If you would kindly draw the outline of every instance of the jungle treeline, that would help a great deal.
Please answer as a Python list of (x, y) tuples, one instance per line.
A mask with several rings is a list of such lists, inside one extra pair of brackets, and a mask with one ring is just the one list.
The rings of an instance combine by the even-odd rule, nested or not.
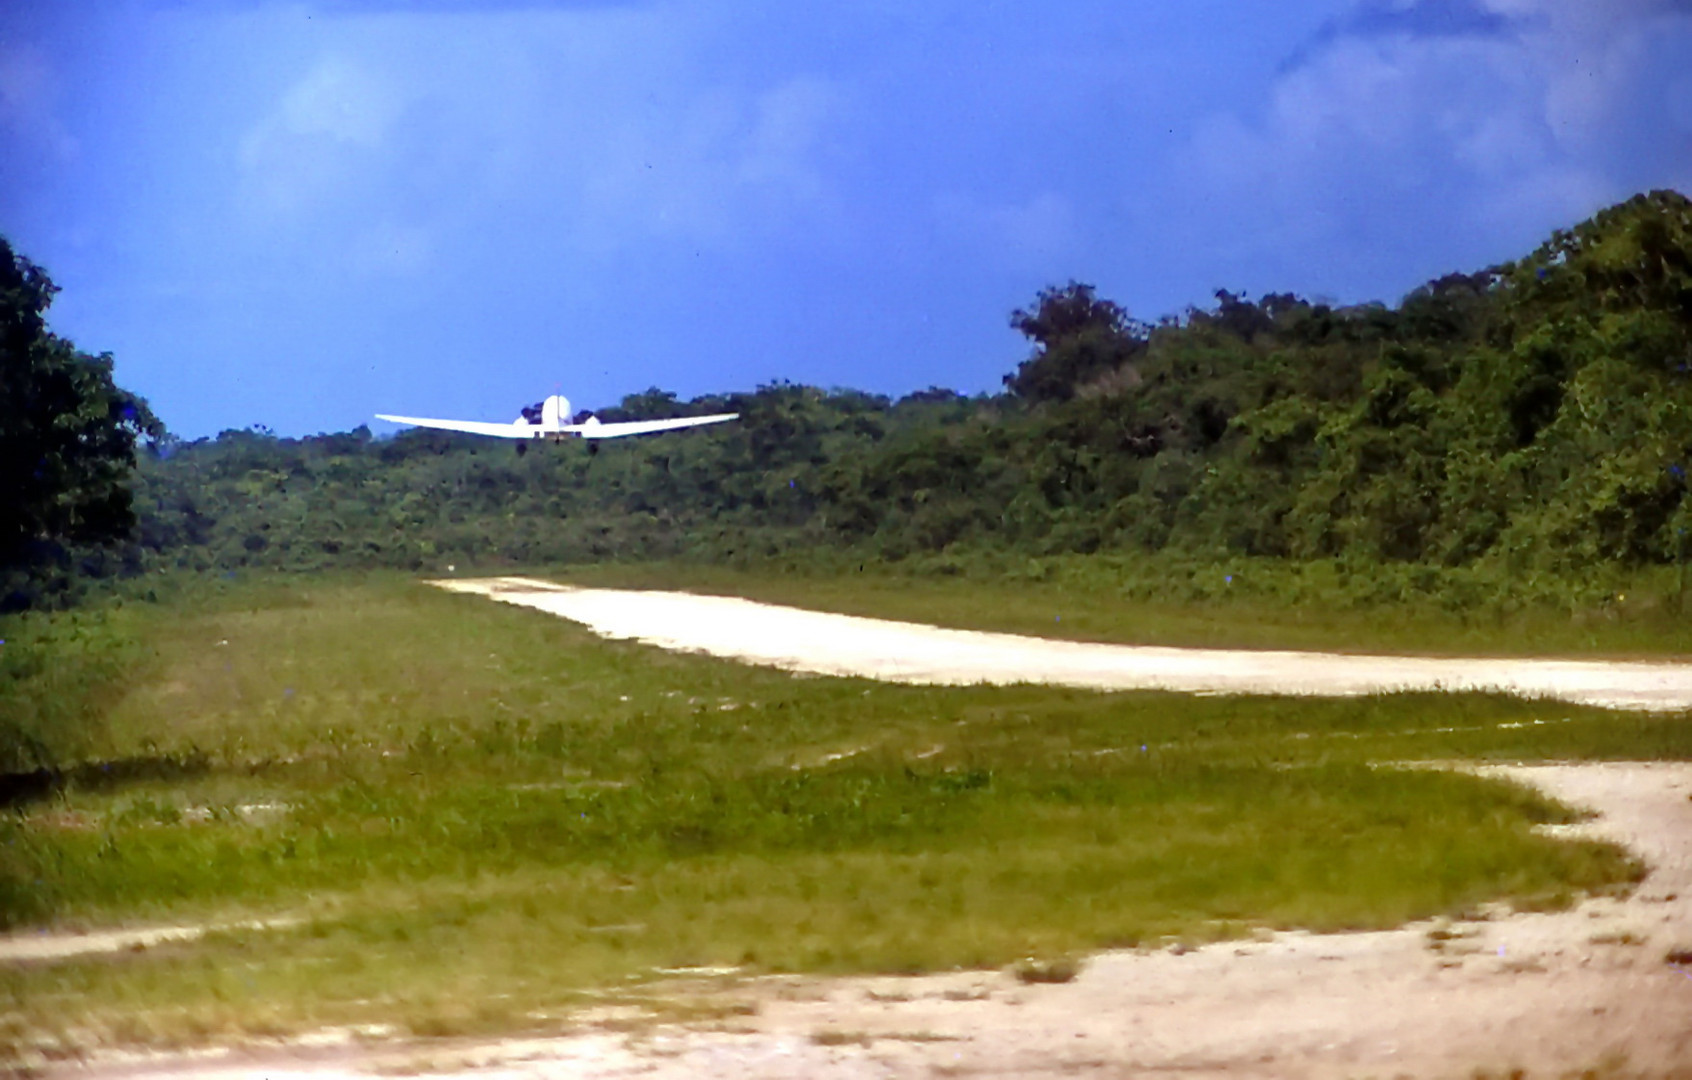
[(937, 388), (898, 398), (786, 383), (683, 401), (655, 388), (600, 414), (606, 420), (737, 410), (742, 422), (660, 437), (530, 448), (425, 430), (378, 440), (366, 429), (294, 440), (247, 429), (189, 443), (165, 439), (141, 460), (134, 485), (138, 530), (123, 561), (133, 567), (320, 569), (325, 567), (472, 568), (643, 558), (816, 561), (968, 558), (970, 553), (1177, 552), (1204, 559), (1249, 556), (1577, 575), (1597, 565), (1675, 564), (1687, 555), (1692, 434), (1692, 202), (1674, 191), (1637, 196), (1552, 237), (1519, 261), (1433, 280), (1392, 305), (1336, 307), (1281, 293), (1252, 298), (1219, 291), (1214, 305), (1147, 323), (1080, 282), (1049, 288), (1010, 318), (1032, 349), (998, 394), (967, 397)]

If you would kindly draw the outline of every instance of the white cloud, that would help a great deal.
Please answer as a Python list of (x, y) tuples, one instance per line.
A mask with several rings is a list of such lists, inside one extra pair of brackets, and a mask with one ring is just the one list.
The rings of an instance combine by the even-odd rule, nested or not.
[(390, 167), (391, 130), (406, 100), (398, 82), (348, 56), (327, 55), (307, 70), (283, 92), (270, 112), (260, 118), (241, 139), (238, 151), (241, 187), (239, 197), (248, 220), (285, 228), (296, 228), (304, 218), (349, 197), (369, 198), (368, 178)]
[(715, 245), (737, 245), (745, 235), (762, 238), (788, 225), (796, 214), (829, 211), (831, 197), (824, 164), (829, 154), (829, 130), (839, 104), (835, 91), (824, 81), (799, 77), (754, 93), (707, 86), (685, 93), (674, 108), (625, 112), (597, 138), (563, 140), (558, 148), (581, 161), (581, 186), (576, 215), (584, 241), (597, 248), (612, 248), (655, 235)]
[(1174, 185), (1177, 196), (1207, 211), (1216, 242), (1244, 265), (1280, 248), (1292, 263), (1330, 249), (1352, 252), (1320, 269), (1328, 288), (1380, 274), (1430, 228), (1447, 230), (1475, 263), (1521, 252), (1548, 232), (1643, 187), (1692, 185), (1692, 148), (1674, 115), (1692, 116), (1685, 71), (1692, 67), (1692, 16), (1666, 0), (1497, 0), (1473, 6), (1423, 0), (1421, 6), (1446, 12), (1460, 8), (1467, 19), (1444, 33), (1417, 28), (1437, 21), (1403, 18), (1418, 5), (1401, 3), (1388, 20), (1373, 4), (1326, 33), (1275, 79), (1256, 114), (1217, 114), (1200, 127), (1179, 158)]
[(815, 202), (824, 196), (826, 186), (819, 159), (826, 153), (825, 137), (838, 104), (837, 95), (829, 84), (816, 78), (799, 78), (773, 87), (753, 101), (751, 123), (741, 144), (733, 153), (737, 158), (736, 178), (740, 184), (796, 202)]
[(699, 68), (687, 21), (628, 10), (563, 11), (522, 10), (472, 18), (394, 14), (330, 21), (327, 45), (273, 100), (240, 141), (241, 205), (248, 225), (267, 232), (340, 221), (431, 235), (428, 242), (401, 248), (425, 253), (442, 251), (450, 231), (523, 229), (532, 242), (543, 236), (552, 247), (605, 253), (658, 237), (721, 246), (792, 225), (795, 215), (827, 212), (830, 196), (825, 163), (841, 100), (824, 80), (797, 76), (751, 86), (717, 82)]
[(1018, 269), (1057, 272), (1082, 248), (1072, 205), (1067, 198), (1047, 190), (1020, 202), (994, 201), (952, 192), (935, 198), (935, 215), (943, 233), (981, 257), (1000, 265)]
[(278, 125), (293, 134), (326, 134), (339, 141), (380, 146), (399, 111), (403, 98), (395, 82), (345, 57), (331, 56), (326, 58), (284, 94), (278, 112)]
[(0, 42), (0, 127), (28, 142), (36, 152), (44, 152), (62, 161), (72, 160), (78, 152), (78, 143), (58, 117), (58, 88), (53, 69), (44, 52), (20, 41), (15, 43)]

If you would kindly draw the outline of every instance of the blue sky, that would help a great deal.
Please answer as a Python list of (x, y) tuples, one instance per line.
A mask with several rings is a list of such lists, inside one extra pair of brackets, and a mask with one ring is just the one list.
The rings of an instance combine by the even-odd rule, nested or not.
[(932, 385), (990, 391), (1027, 351), (1007, 317), (1043, 286), (1079, 278), (1147, 320), (1208, 301), (1214, 289), (1295, 292), (1342, 302), (1395, 299), (1427, 278), (1522, 255), (1553, 230), (1642, 189), (1692, 190), (1692, 2), (1664, 0), (1298, 0), (1269, 6), (1201, 0), (1163, 3), (564, 3), (9, 0), (0, 6), (0, 231), (63, 286), (49, 320), (85, 350), (114, 352), (119, 376), (185, 438), (261, 423), (290, 435), (352, 428), (378, 411), (502, 420), (551, 391), (593, 407), (654, 385), (688, 396), (785, 380), (898, 394)]

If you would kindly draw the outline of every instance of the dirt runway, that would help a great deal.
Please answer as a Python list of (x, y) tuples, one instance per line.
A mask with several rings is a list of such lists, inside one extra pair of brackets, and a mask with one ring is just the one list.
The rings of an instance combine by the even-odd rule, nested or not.
[(440, 587), (546, 611), (587, 626), (601, 635), (802, 672), (861, 676), (902, 683), (958, 685), (1032, 682), (1107, 690), (1154, 689), (1217, 694), (1281, 694), (1347, 696), (1402, 690), (1490, 690), (1628, 710), (1692, 709), (1692, 664), (1501, 658), (1435, 658), (1283, 651), (1180, 648), (1085, 643), (954, 629), (804, 610), (729, 597), (683, 593), (577, 588), (526, 578), (436, 580)]

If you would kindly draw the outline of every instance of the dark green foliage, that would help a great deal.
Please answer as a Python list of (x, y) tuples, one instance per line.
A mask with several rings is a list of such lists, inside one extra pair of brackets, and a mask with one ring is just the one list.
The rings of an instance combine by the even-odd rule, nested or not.
[(1616, 206), (1553, 238), (1522, 262), (1432, 280), (1395, 306), (1336, 308), (1280, 293), (1253, 299), (1219, 290), (1215, 306), (1146, 326), (1080, 282), (1046, 290), (1011, 322), (1036, 345), (999, 398), (967, 398), (934, 388), (900, 400), (786, 384), (683, 402), (657, 388), (625, 399), (607, 418), (737, 409), (741, 423), (655, 439), (608, 444), (597, 458), (572, 445), (516, 457), (508, 447), (432, 431), (372, 442), (367, 431), (295, 441), (244, 431), (177, 448), (143, 467), (143, 543), (153, 559), (188, 567), (375, 565), (422, 568), (635, 558), (858, 560), (986, 549), (1027, 554), (1172, 549), (1201, 557), (1245, 555), (1503, 569), (1579, 578), (1595, 566), (1676, 563), (1687, 554), (1686, 472), (1692, 461), (1692, 203), (1660, 191)]
[(128, 536), (135, 523), (129, 485), (137, 437), (163, 433), (144, 401), (113, 384), (111, 354), (89, 356), (47, 330), (44, 314), (56, 289), (43, 270), (12, 250), (6, 239), (0, 237), (0, 610), (20, 608), (69, 589), (65, 570), (74, 558), (99, 561), (97, 549)]
[(1012, 314), (1011, 325), (1036, 344), (1036, 353), (1003, 381), (1012, 393), (1030, 401), (1059, 401), (1069, 399), (1092, 380), (1125, 370), (1144, 347), (1146, 328), (1130, 318), (1126, 310), (1109, 301), (1097, 299), (1092, 285), (1070, 282), (1066, 287), (1042, 290), (1032, 311), (1018, 310)]

